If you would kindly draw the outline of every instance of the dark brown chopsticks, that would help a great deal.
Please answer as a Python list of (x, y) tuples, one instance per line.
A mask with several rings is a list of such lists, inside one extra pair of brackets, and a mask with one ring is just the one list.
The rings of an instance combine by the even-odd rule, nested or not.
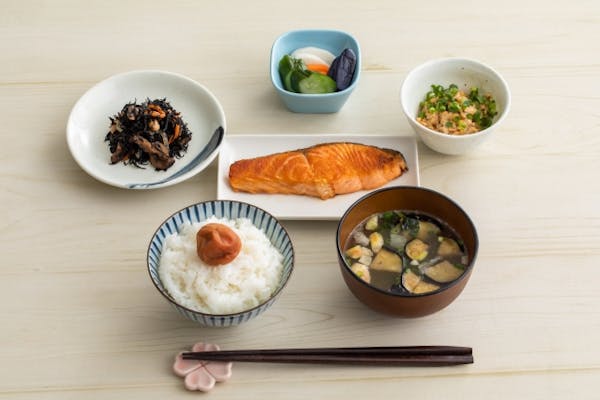
[(365, 347), (343, 348), (311, 348), (289, 349), (249, 350), (190, 352), (182, 353), (182, 358), (190, 360), (252, 362), (289, 363), (349, 364), (391, 365), (398, 366), (447, 366), (474, 363), (472, 349), (468, 347), (444, 346), (407, 346), (403, 347)]

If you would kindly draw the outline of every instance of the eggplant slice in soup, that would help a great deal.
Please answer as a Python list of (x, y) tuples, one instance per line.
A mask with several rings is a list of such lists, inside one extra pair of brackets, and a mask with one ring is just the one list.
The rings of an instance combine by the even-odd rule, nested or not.
[(425, 270), (425, 275), (429, 278), (437, 282), (442, 283), (448, 283), (453, 281), (460, 277), (464, 273), (464, 268), (460, 268), (457, 266), (446, 260), (443, 261), (431, 266)]
[(439, 289), (441, 287), (435, 284), (425, 281), (421, 276), (414, 272), (410, 268), (406, 268), (402, 276), (402, 284), (405, 289), (410, 293), (415, 294), (423, 294), (433, 292)]
[(413, 260), (418, 261), (423, 261), (428, 256), (429, 252), (429, 245), (420, 239), (416, 238), (407, 243), (405, 247), (405, 252), (408, 257)]
[(417, 234), (417, 238), (421, 240), (426, 241), (437, 236), (441, 231), (439, 227), (432, 222), (419, 220), (419, 229)]
[(403, 267), (403, 263), (402, 259), (399, 255), (395, 253), (385, 249), (381, 249), (375, 256), (370, 266), (371, 269), (378, 270), (395, 272), (400, 273)]
[(439, 245), (437, 251), (437, 255), (444, 257), (457, 257), (462, 255), (462, 251), (458, 243), (453, 239), (446, 237), (439, 237)]

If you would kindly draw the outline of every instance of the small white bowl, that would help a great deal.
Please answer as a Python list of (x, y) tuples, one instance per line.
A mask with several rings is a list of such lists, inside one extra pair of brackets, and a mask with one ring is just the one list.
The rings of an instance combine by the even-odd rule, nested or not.
[[(436, 151), (445, 154), (454, 155), (463, 154), (470, 151), (487, 139), (505, 118), (509, 111), (511, 103), (511, 97), (508, 85), (499, 73), (489, 66), (473, 60), (461, 58), (445, 58), (429, 61), (420, 65), (409, 72), (401, 87), (400, 99), (403, 111), (416, 133), (427, 146)], [(468, 91), (471, 87), (478, 87), (481, 94), (491, 94), (496, 101), (498, 113), (491, 126), (479, 132), (465, 135), (451, 135), (435, 131), (424, 126), (416, 120), (420, 103), (431, 88), (432, 83), (446, 87), (453, 83)]]

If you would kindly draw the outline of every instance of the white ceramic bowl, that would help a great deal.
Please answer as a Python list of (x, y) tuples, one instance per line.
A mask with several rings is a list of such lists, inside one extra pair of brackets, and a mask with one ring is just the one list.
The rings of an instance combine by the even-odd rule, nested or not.
[[(509, 88), (506, 82), (499, 73), (490, 67), (477, 61), (461, 58), (446, 58), (429, 61), (411, 70), (402, 84), (400, 98), (403, 111), (416, 133), (427, 146), (438, 152), (453, 155), (463, 154), (470, 151), (487, 139), (502, 122), (510, 110), (511, 100)], [(479, 132), (460, 136), (441, 133), (428, 128), (420, 124), (416, 119), (418, 112), (419, 104), (434, 83), (446, 87), (453, 83), (468, 91), (471, 87), (478, 87), (482, 94), (491, 94), (496, 101), (498, 113), (491, 126)]]
[[(218, 100), (206, 87), (187, 77), (172, 72), (152, 70), (138, 70), (114, 75), (93, 86), (77, 101), (70, 114), (67, 125), (67, 140), (69, 148), (74, 158), (84, 171), (100, 181), (118, 187), (132, 189), (150, 189), (168, 186), (181, 182), (195, 175), (208, 166), (217, 155), (226, 129), (225, 114)], [(187, 152), (166, 171), (157, 171), (149, 165), (142, 169), (132, 165), (110, 164), (110, 152), (105, 137), (110, 125), (109, 117), (118, 113), (126, 103), (136, 101), (140, 103), (147, 99), (165, 98), (179, 112), (193, 134)]]

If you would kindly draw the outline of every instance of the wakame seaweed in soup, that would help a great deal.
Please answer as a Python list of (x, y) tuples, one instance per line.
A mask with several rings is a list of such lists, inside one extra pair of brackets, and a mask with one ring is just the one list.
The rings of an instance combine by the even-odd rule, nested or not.
[(375, 287), (395, 293), (422, 294), (436, 291), (456, 280), (463, 274), (469, 259), (462, 241), (456, 232), (444, 222), (431, 215), (416, 211), (394, 210), (375, 214), (362, 221), (351, 233), (346, 244), (344, 253), (347, 264), (356, 276)]

